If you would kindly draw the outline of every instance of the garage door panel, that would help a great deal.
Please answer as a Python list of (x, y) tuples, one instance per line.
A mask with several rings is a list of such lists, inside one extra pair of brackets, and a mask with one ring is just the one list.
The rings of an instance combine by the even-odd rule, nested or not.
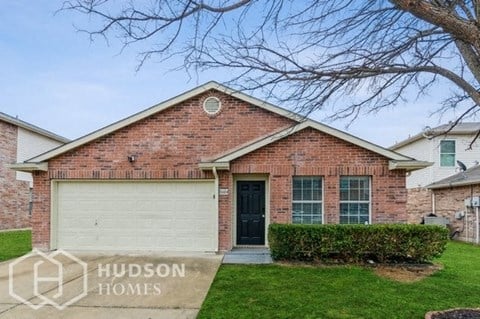
[(212, 182), (58, 182), (57, 187), (57, 218), (58, 222), (57, 243), (58, 249), (134, 250), (211, 251), (216, 249), (216, 227), (217, 219), (213, 195), (214, 187)]

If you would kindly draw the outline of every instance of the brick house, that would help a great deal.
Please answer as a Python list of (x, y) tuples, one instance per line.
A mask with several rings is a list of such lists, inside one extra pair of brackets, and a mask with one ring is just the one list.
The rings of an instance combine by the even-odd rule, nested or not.
[(31, 189), (33, 185), (32, 175), (30, 173), (16, 172), (9, 169), (7, 165), (28, 159), (67, 142), (68, 140), (62, 137), (8, 115), (0, 112), (0, 230), (26, 228), (30, 227)]
[(423, 168), (428, 164), (386, 149), (214, 82), (210, 82), (30, 160), (16, 165), (17, 170), (32, 171), (34, 175), (33, 236), (34, 246), (43, 249), (107, 250), (222, 251), (243, 245), (268, 246), (268, 224), (273, 223), (401, 223), (407, 222), (405, 176), (407, 171)]
[[(433, 213), (438, 214), (438, 209), (445, 211), (450, 204), (442, 208), (435, 204), (435, 200), (440, 201), (439, 196), (434, 197), (432, 190), (428, 186), (458, 173), (460, 168), (457, 164), (457, 159), (469, 167), (475, 166), (480, 160), (480, 148), (478, 142), (474, 143), (470, 148), (471, 143), (480, 129), (480, 123), (476, 122), (458, 123), (455, 127), (451, 128), (451, 124), (444, 124), (413, 136), (396, 144), (389, 149), (420, 160), (430, 162), (432, 165), (426, 168), (409, 173), (407, 177), (407, 182), (408, 198), (407, 203), (408, 221), (411, 223), (419, 223), (426, 214)], [(444, 199), (441, 199), (441, 203), (447, 203), (449, 196)], [(450, 219), (453, 220), (451, 214), (448, 214)]]
[(453, 229), (458, 231), (458, 238), (461, 240), (479, 243), (480, 239), (480, 233), (479, 231), (480, 223), (478, 211), (479, 205), (471, 203), (472, 199), (480, 196), (480, 165), (476, 165), (464, 171), (460, 172), (431, 184), (425, 187), (432, 193), (432, 204), (434, 208), (435, 215), (442, 217), (448, 218)]

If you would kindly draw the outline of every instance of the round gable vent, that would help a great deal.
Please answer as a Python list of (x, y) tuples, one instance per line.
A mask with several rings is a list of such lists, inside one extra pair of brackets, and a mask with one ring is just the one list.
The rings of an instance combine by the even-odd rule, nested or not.
[(215, 97), (209, 97), (204, 101), (203, 106), (203, 108), (206, 113), (210, 115), (214, 115), (218, 113), (220, 111), (221, 107), (221, 103), (219, 99)]

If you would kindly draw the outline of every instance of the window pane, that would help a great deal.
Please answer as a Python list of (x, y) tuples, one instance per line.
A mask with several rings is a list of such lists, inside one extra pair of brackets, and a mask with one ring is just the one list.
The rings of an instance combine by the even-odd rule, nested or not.
[(294, 177), (293, 180), (292, 190), (293, 194), (293, 200), (301, 200), (302, 196), (302, 190), (301, 192), (302, 187), (302, 183), (301, 179)]
[(312, 200), (322, 200), (322, 187), (320, 178), (314, 178), (312, 181), (313, 192), (312, 196)]
[(455, 166), (455, 154), (441, 154), (440, 163), (441, 161), (441, 166), (447, 167), (451, 167)]
[(359, 199), (363, 201), (369, 201), (369, 197), (370, 193), (369, 189), (365, 189), (361, 191)]
[(312, 224), (320, 224), (322, 223), (321, 216), (322, 215), (312, 215)]
[(456, 148), (455, 145), (455, 141), (441, 141), (440, 144), (440, 166), (447, 167), (454, 167), (455, 165), (455, 152)]
[(364, 176), (344, 176), (340, 178), (340, 223), (345, 224), (351, 224), (364, 223), (369, 221), (370, 207), (370, 177)]
[(369, 204), (365, 203), (361, 203), (363, 204), (358, 204), (358, 210), (360, 214), (364, 215), (368, 215), (369, 211)]
[(357, 216), (350, 216), (349, 219), (349, 224), (358, 224), (359, 222), (359, 217)]
[(358, 189), (359, 187), (359, 182), (357, 178), (351, 178), (350, 181), (349, 185), (351, 189)]
[(455, 153), (455, 141), (441, 141), (440, 148), (440, 152), (443, 153)]
[(349, 200), (359, 200), (359, 190), (357, 189), (351, 189), (349, 193)]
[(360, 216), (360, 223), (363, 224), (369, 223), (369, 217), (367, 216)]
[(292, 223), (313, 224), (322, 224), (322, 186), (321, 177), (297, 177), (299, 176), (293, 178), (292, 189), (292, 196), (293, 200), (292, 207)]
[(302, 184), (303, 200), (312, 200), (312, 180), (309, 178), (303, 178)]
[(293, 200), (301, 200), (302, 198), (302, 193), (301, 189), (295, 189), (294, 187), (293, 192)]
[(294, 177), (293, 180), (293, 188), (296, 189), (301, 189), (302, 185), (302, 179), (297, 177)]

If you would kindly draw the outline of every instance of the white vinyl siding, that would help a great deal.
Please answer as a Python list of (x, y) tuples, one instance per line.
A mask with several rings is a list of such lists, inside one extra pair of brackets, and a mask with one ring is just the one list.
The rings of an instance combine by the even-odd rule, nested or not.
[[(17, 146), (17, 155), (16, 162), (22, 162), (42, 153), (50, 150), (63, 144), (63, 143), (54, 140), (31, 131), (18, 127)], [(16, 171), (16, 176), (17, 180), (27, 181), (31, 183), (31, 187), (33, 187), (33, 179), (31, 173), (21, 172)]]
[(292, 222), (299, 224), (320, 224), (323, 222), (322, 213), (322, 202), (323, 198), (322, 179), (321, 177), (304, 176), (304, 177), (297, 176), (293, 177), (292, 198)]

